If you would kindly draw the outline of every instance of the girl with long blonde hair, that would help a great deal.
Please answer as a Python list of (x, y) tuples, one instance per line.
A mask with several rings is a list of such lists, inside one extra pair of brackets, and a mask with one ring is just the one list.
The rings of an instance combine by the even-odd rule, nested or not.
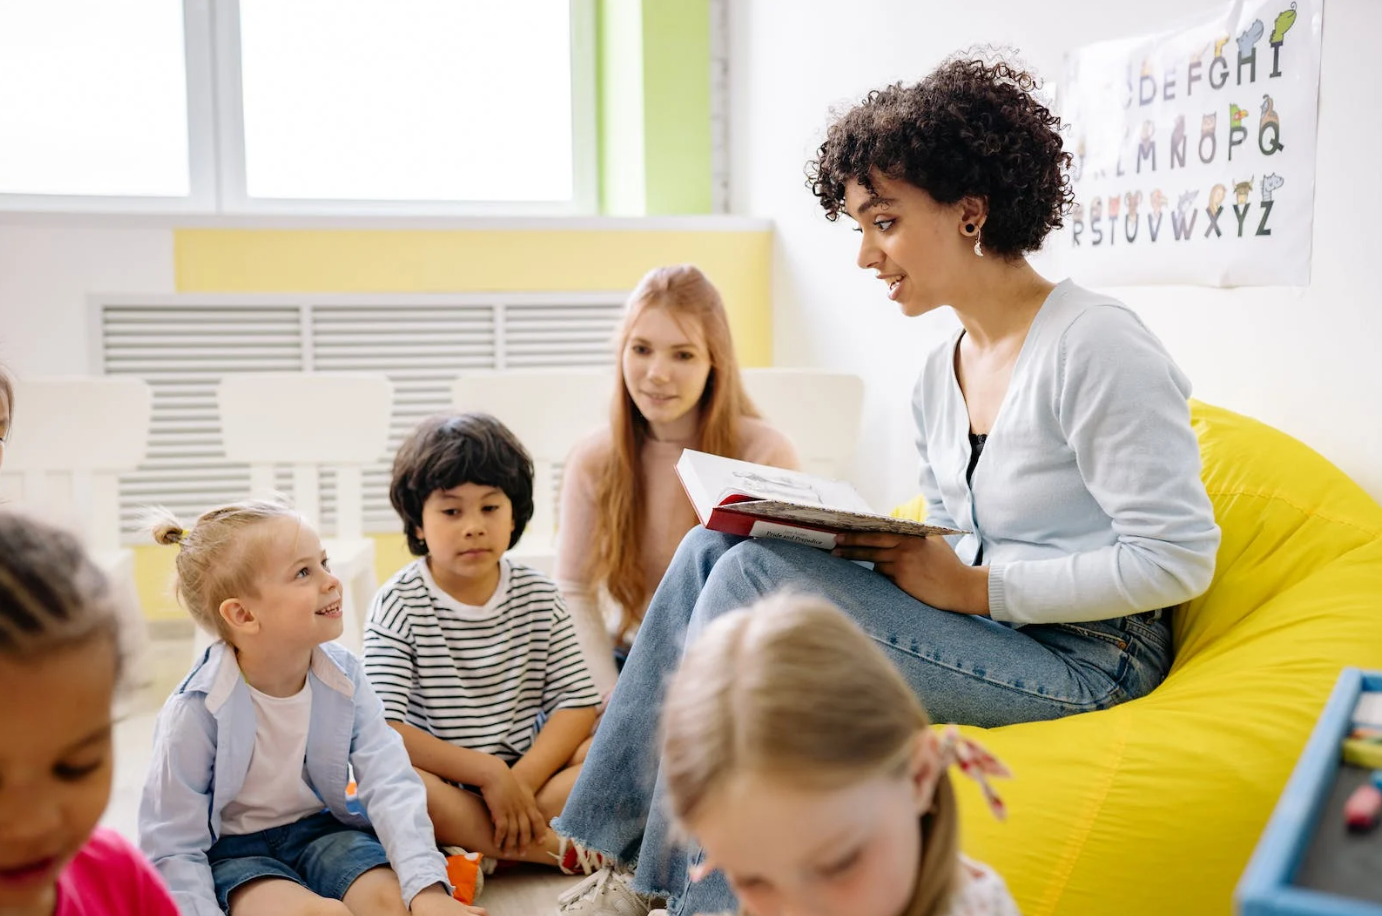
[(948, 770), (956, 761), (979, 779), (998, 815), (1003, 812), (985, 777), (1008, 774), (996, 760), (952, 729), (935, 734), (925, 709), (898, 672), (853, 621), (823, 598), (779, 594), (713, 621), (691, 647), (670, 686), (664, 708), (662, 769), (672, 814), (684, 832), (697, 839), (705, 855), (692, 880), (709, 881), (708, 872), (718, 869), (738, 897), (743, 913), (899, 916), (1015, 916), (1017, 908), (995, 872), (960, 855), (957, 805)]
[(645, 275), (630, 296), (617, 337), (618, 359), (609, 426), (593, 433), (574, 448), (565, 466), (562, 489), (556, 578), (572, 614), (582, 629), (582, 643), (598, 687), (605, 693), (613, 686), (615, 670), (601, 602), (610, 608), (616, 644), (629, 641), (680, 540), (698, 521), (673, 471), (684, 448), (792, 469), (799, 463), (792, 442), (762, 419), (744, 390), (723, 300), (704, 272), (689, 264), (656, 268)]

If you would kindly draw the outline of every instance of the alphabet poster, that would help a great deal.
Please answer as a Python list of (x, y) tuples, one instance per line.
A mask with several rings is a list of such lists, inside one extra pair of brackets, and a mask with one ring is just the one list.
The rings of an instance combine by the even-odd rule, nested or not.
[(1155, 35), (1091, 45), (1069, 54), (1059, 96), (1077, 201), (1063, 232), (1051, 242), (1066, 245), (1071, 275), (1088, 285), (1185, 284), (1216, 286), (1308, 285), (1310, 269), (1323, 0), (1234, 0), (1225, 14), (1199, 24)]

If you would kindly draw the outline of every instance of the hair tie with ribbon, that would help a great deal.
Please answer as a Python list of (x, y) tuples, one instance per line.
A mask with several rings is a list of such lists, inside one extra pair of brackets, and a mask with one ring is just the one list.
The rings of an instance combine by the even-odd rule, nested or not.
[(953, 725), (949, 725), (942, 731), (939, 748), (943, 768), (947, 769), (956, 764), (963, 774), (978, 783), (984, 798), (992, 814), (1000, 821), (1006, 819), (1006, 806), (988, 781), (988, 777), (1012, 778), (1012, 773), (1006, 766), (975, 740), (964, 735)]

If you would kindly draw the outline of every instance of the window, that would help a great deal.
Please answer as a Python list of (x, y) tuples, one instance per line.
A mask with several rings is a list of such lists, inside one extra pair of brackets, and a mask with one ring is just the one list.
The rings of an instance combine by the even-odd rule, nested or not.
[(577, 214), (595, 211), (594, 0), (527, 0), (515, 4), (460, 0), (39, 0), (5, 0), (0, 5), (0, 209), (148, 212), (454, 215), (497, 213)]
[(572, 74), (569, 0), (526, 0), (521, 4), (418, 0), (239, 0), (245, 187), (250, 198), (382, 201), (570, 201), (573, 195)]
[[(140, 198), (148, 209), (183, 209), (201, 194), (203, 206), (209, 203), (209, 175), (193, 168), (192, 136), (203, 124), (190, 118), (189, 83), (204, 91), (209, 83), (191, 78), (203, 58), (189, 63), (187, 35), (205, 33), (206, 19), (185, 18), (182, 0), (41, 0), (0, 3), (0, 192), (9, 208), (62, 209), (81, 197), (91, 209), (116, 209)], [(209, 129), (203, 138), (203, 160), (210, 155)]]

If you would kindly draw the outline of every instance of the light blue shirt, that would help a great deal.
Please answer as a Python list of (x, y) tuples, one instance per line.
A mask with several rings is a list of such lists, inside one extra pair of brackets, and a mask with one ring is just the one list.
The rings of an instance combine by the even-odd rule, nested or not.
[[(206, 854), (220, 834), (222, 811), (242, 789), (255, 745), (256, 718), (252, 699), (232, 648), (219, 641), (208, 649), (161, 709), (155, 731), (153, 760), (141, 801), (139, 817), (140, 845), (168, 886), (183, 916), (222, 916)], [(360, 662), (347, 650), (328, 642), (313, 650), (308, 678), (313, 700), (303, 776), (331, 813), (348, 826), (375, 829), (400, 882), (405, 902), (427, 887), (439, 883), (448, 887), (445, 859), (438, 850), (426, 806), (426, 790), (413, 768), (400, 736), (385, 721), (382, 705), (364, 676)], [(348, 802), (346, 793), (351, 768), (358, 786), (356, 801)]]
[(1220, 534), (1202, 481), (1199, 447), (1189, 419), (1190, 383), (1162, 345), (1130, 309), (1116, 301), (1064, 281), (1055, 287), (1033, 320), (1015, 364), (1009, 386), (969, 485), (965, 479), (970, 455), (968, 411), (954, 370), (960, 331), (928, 356), (912, 397), (928, 522), (974, 532), (952, 540), (960, 559), (972, 564), (981, 543), (989, 572), (989, 609), (993, 619), (1017, 624), (1095, 621), (1176, 605), (1202, 594), (1211, 581)]

